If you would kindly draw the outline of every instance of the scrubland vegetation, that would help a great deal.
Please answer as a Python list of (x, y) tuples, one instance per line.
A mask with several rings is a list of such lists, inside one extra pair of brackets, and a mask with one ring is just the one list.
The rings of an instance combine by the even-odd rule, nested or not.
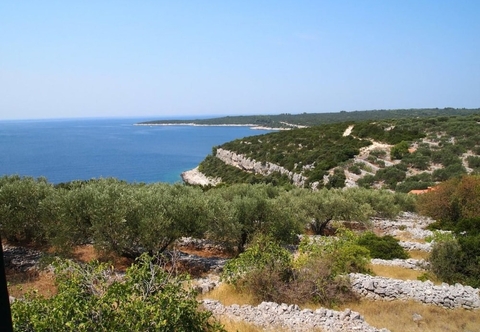
[[(347, 170), (361, 177), (356, 182), (363, 187), (381, 187), (401, 192), (408, 192), (413, 189), (424, 189), (451, 178), (478, 171), (480, 146), (480, 133), (478, 129), (480, 117), (477, 113), (469, 116), (449, 116), (417, 118), (384, 119), (374, 122), (344, 122), (248, 137), (223, 144), (220, 148), (232, 151), (259, 162), (276, 164), (294, 173), (308, 177), (307, 187), (313, 183), (317, 185), (338, 188), (345, 186), (344, 170)], [(293, 184), (292, 180), (285, 175), (275, 172), (265, 177), (226, 164), (215, 158), (215, 147), (213, 153), (200, 164), (200, 170), (208, 176), (219, 178), (225, 183), (234, 183), (243, 182), (254, 183)], [(375, 170), (366, 163), (359, 162), (354, 159), (364, 147), (370, 146), (374, 142), (389, 144), (388, 154), (384, 149), (372, 149), (365, 161), (380, 169)], [(353, 125), (352, 133), (344, 137), (345, 130)], [(324, 176), (330, 177), (324, 184)]]
[[(259, 288), (259, 299), (294, 298), (295, 290), (301, 286), (304, 291), (295, 298), (312, 292), (310, 300), (318, 303), (333, 304), (353, 296), (342, 273), (350, 271), (363, 271), (368, 261), (368, 249), (354, 242), (351, 234), (343, 240), (333, 241), (327, 246), (301, 242), (301, 257), (293, 261), (290, 254), (280, 245), (298, 243), (298, 235), (307, 232), (323, 233), (330, 223), (340, 220), (359, 221), (367, 226), (370, 216), (394, 216), (400, 211), (413, 207), (413, 198), (407, 195), (359, 188), (348, 190), (325, 189), (314, 192), (304, 189), (287, 190), (269, 185), (234, 185), (204, 190), (183, 185), (153, 184), (131, 184), (113, 179), (103, 179), (52, 185), (45, 179), (14, 176), (0, 177), (1, 235), (13, 244), (34, 244), (49, 248), (61, 256), (71, 257), (74, 246), (92, 243), (100, 253), (141, 259), (127, 274), (131, 279), (126, 285), (108, 281), (113, 272), (104, 266), (87, 265), (82, 268), (72, 263), (59, 264), (55, 271), (58, 294), (46, 299), (32, 295), (27, 297), (28, 301), (18, 301), (12, 308), (17, 326), (24, 330), (42, 330), (42, 326), (56, 326), (54, 320), (66, 326), (83, 326), (86, 331), (93, 322), (106, 331), (116, 326), (133, 309), (131, 316), (140, 324), (148, 319), (159, 320), (158, 324), (171, 318), (152, 315), (151, 308), (168, 302), (165, 297), (181, 297), (174, 306), (194, 311), (184, 313), (200, 325), (213, 322), (203, 314), (195, 315), (197, 304), (191, 301), (192, 295), (179, 292), (177, 279), (154, 269), (142, 254), (154, 257), (163, 252), (180, 236), (194, 236), (212, 239), (224, 245), (239, 257), (230, 261), (233, 267), (257, 250), (262, 257), (254, 257), (254, 263), (266, 262), (257, 271), (256, 277), (244, 284)], [(280, 284), (287, 295), (274, 295), (264, 282)], [(126, 308), (115, 307), (125, 302), (125, 296), (137, 299), (143, 303)], [(150, 287), (151, 294), (141, 293), (146, 286)], [(319, 277), (317, 282), (309, 285), (309, 279)], [(118, 316), (119, 321), (109, 321), (112, 316)], [(236, 274), (232, 272), (229, 281)], [(233, 271), (231, 266), (225, 271)], [(153, 297), (145, 301), (147, 295)], [(269, 278), (265, 279), (267, 269)]]
[[(262, 162), (274, 162), (290, 170), (308, 175), (310, 184), (328, 176), (328, 185), (319, 184), (316, 190), (294, 187), (287, 176), (251, 174), (224, 164), (212, 155), (202, 163), (201, 170), (209, 175), (222, 177), (223, 184), (217, 187), (197, 187), (184, 185), (129, 183), (114, 179), (95, 179), (53, 185), (43, 178), (5, 176), (0, 178), (0, 230), (2, 237), (12, 244), (40, 247), (63, 259), (55, 259), (54, 268), (57, 291), (46, 298), (33, 292), (11, 306), (15, 327), (22, 331), (129, 331), (134, 330), (221, 331), (222, 327), (209, 313), (199, 310), (196, 294), (185, 287), (185, 275), (175, 270), (162, 254), (169, 251), (177, 239), (188, 236), (207, 239), (222, 245), (231, 257), (221, 276), (224, 283), (217, 295), (238, 302), (242, 297), (247, 303), (269, 301), (338, 307), (347, 304), (373, 320), (378, 311), (365, 301), (359, 301), (351, 289), (347, 274), (351, 272), (374, 273), (400, 278), (431, 278), (436, 282), (461, 283), (480, 287), (480, 178), (478, 174), (480, 146), (479, 115), (434, 118), (379, 120), (374, 123), (355, 123), (351, 135), (342, 136), (350, 122), (269, 134), (230, 142), (222, 146)], [(430, 269), (427, 273), (407, 271), (401, 268), (370, 266), (370, 258), (409, 258), (408, 254), (393, 236), (379, 236), (370, 231), (372, 217), (393, 218), (401, 212), (415, 210), (438, 221), (429, 226), (436, 231), (431, 255), (412, 253), (414, 257), (428, 258)], [(111, 266), (95, 262), (81, 265), (67, 259), (75, 257), (74, 249), (81, 245), (92, 245), (100, 256), (136, 259), (121, 281)], [(389, 144), (390, 150), (370, 149), (365, 163), (352, 159), (373, 141)], [(344, 189), (345, 170), (359, 176), (358, 187)], [(412, 189), (421, 189), (434, 185), (434, 190), (418, 197), (404, 194)], [(426, 309), (421, 312), (427, 322), (432, 316)], [(475, 319), (464, 316), (466, 327)], [(291, 245), (296, 245), (296, 255), (290, 252)], [(421, 330), (422, 325), (404, 327)], [(239, 326), (226, 321), (234, 329)], [(336, 235), (311, 237), (306, 235)], [(379, 326), (391, 326), (380, 321)]]

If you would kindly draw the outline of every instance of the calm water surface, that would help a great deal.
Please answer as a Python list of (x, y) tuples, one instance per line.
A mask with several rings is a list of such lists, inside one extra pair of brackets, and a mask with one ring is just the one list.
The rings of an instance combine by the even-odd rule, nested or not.
[(180, 174), (184, 171), (194, 168), (212, 151), (212, 147), (239, 138), (267, 133), (263, 130), (253, 130), (247, 127), (150, 126), (134, 126), (135, 123), (152, 119), (79, 119), (74, 120), (40, 120), (4, 121), (0, 122), (0, 175), (45, 176), (50, 182), (57, 183), (80, 179), (87, 179), (105, 177), (114, 177), (131, 182), (167, 182), (172, 183), (181, 181)]

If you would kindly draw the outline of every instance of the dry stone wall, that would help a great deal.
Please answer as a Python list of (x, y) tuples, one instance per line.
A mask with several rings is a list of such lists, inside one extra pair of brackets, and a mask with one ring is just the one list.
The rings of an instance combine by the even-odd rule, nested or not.
[(356, 274), (352, 273), (350, 276), (351, 283), (354, 291), (360, 295), (370, 299), (379, 300), (413, 300), (419, 302), (436, 305), (448, 308), (457, 308), (476, 309), (480, 308), (480, 302), (479, 289), (459, 284), (451, 285), (444, 283), (441, 285), (435, 285), (430, 281), (426, 281), (410, 280), (406, 281), (382, 277), (377, 277), (361, 274)]
[(259, 306), (241, 305), (224, 306), (218, 301), (207, 299), (203, 301), (203, 305), (207, 310), (212, 311), (215, 316), (224, 315), (233, 319), (245, 321), (264, 328), (270, 331), (275, 331), (280, 328), (298, 332), (305, 331), (315, 331), (315, 329), (334, 332), (347, 331), (372, 332), (387, 332), (390, 330), (384, 329), (378, 329), (369, 325), (359, 313), (347, 309), (342, 312), (323, 308), (315, 310), (305, 309), (300, 309), (298, 305), (279, 304), (272, 302), (262, 302)]

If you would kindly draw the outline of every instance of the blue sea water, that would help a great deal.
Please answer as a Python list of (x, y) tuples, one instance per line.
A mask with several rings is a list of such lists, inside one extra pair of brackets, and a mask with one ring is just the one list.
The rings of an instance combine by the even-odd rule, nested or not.
[(134, 126), (135, 123), (152, 119), (81, 119), (4, 121), (0, 122), (0, 176), (17, 174), (23, 176), (46, 177), (52, 184), (80, 179), (84, 180), (103, 177), (113, 177), (130, 182), (162, 182), (173, 183), (181, 181), (180, 173), (195, 167), (212, 151), (212, 147), (235, 139), (253, 135), (258, 135), (269, 132), (264, 130), (253, 130), (247, 127), (155, 126)]

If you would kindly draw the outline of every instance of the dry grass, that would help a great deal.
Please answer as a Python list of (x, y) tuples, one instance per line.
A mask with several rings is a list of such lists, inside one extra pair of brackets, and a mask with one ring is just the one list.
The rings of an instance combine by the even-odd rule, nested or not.
[[(415, 302), (393, 301), (389, 302), (383, 301), (375, 301), (363, 300), (357, 303), (351, 303), (342, 306), (342, 310), (348, 308), (361, 313), (369, 324), (378, 328), (385, 328), (389, 329), (393, 332), (401, 332), (408, 331), (412, 332), (461, 331), (480, 331), (480, 313), (474, 310), (456, 309), (447, 309), (436, 306), (423, 304)], [(412, 316), (415, 312), (424, 318), (419, 322), (415, 322)]]
[[(275, 326), (265, 329), (261, 327), (242, 321), (237, 321), (232, 319), (225, 316), (221, 316), (217, 318), (224, 327), (228, 332), (261, 332), (265, 331), (284, 332), (290, 332), (291, 330), (284, 328)], [(315, 329), (311, 332), (322, 332), (322, 329)]]
[(239, 331), (244, 332), (260, 332), (265, 331), (260, 327), (252, 324), (246, 323), (248, 322), (234, 320), (226, 316), (221, 316), (217, 317), (217, 318), (220, 323), (221, 323), (228, 332), (235, 332)]
[(401, 267), (371, 264), (369, 267), (375, 275), (385, 277), (403, 280), (418, 280), (417, 278), (424, 274), (424, 271), (419, 271)]
[(395, 238), (399, 240), (399, 241), (410, 242), (425, 243), (425, 241), (424, 239), (414, 238), (412, 234), (407, 230), (405, 231), (400, 231), (396, 233)]
[(251, 294), (238, 292), (233, 286), (225, 283), (222, 283), (212, 291), (206, 294), (201, 295), (201, 299), (211, 299), (219, 301), (225, 306), (229, 306), (233, 304), (244, 305), (259, 305), (258, 301), (254, 301), (254, 296)]
[(35, 290), (38, 294), (46, 297), (50, 297), (56, 294), (57, 290), (54, 279), (53, 273), (48, 271), (34, 272), (22, 272), (6, 271), (6, 276), (8, 285), (8, 289), (9, 295), (18, 298), (22, 297), (28, 292)]
[(441, 281), (437, 279), (431, 274), (425, 271), (418, 270), (414, 270), (400, 267), (393, 266), (375, 265), (371, 264), (370, 269), (378, 276), (396, 279), (405, 280), (419, 280), (419, 277), (422, 276), (428, 275), (428, 279), (437, 285), (441, 284)]
[(411, 258), (416, 259), (422, 259), (427, 260), (430, 255), (430, 253), (425, 251), (419, 250), (410, 250), (412, 251), (408, 251), (408, 255), (409, 254)]

